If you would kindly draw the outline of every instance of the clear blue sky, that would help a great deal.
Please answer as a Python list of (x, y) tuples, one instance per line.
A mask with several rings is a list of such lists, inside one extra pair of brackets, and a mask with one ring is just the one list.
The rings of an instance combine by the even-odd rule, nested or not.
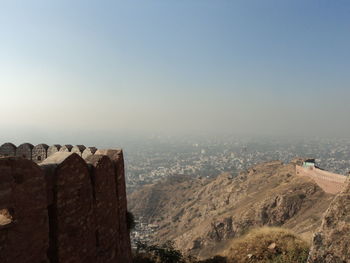
[(167, 134), (226, 133), (260, 135), (350, 136), (350, 51), (350, 1), (260, 0), (253, 1), (247, 0), (151, 0), (97, 1), (51, 0), (33, 1), (0, 0), (0, 137), (1, 141), (37, 141), (41, 139), (49, 143), (70, 141), (83, 138), (84, 142), (109, 134), (120, 133), (152, 133)]

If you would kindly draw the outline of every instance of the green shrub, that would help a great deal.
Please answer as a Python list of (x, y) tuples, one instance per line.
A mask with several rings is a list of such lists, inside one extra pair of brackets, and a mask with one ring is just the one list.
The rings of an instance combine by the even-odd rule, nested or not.
[(166, 242), (165, 244), (161, 245), (149, 245), (139, 242), (137, 244), (136, 258), (137, 257), (141, 254), (143, 254), (143, 256), (147, 256), (150, 261), (143, 261), (146, 262), (167, 263), (185, 263), (185, 260), (183, 256), (180, 251), (176, 250), (171, 242)]
[(136, 225), (135, 221), (134, 216), (131, 212), (127, 211), (126, 217), (127, 221), (127, 228), (129, 231), (134, 229)]

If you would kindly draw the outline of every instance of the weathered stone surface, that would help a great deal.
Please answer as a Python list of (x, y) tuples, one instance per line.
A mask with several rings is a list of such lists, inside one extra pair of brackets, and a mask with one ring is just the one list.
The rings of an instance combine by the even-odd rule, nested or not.
[(111, 263), (122, 262), (117, 260), (118, 236), (118, 224), (115, 224), (119, 221), (118, 214), (118, 210), (115, 185), (115, 172), (113, 163), (109, 157), (101, 155), (93, 155), (86, 158), (87, 163), (91, 165), (91, 176), (94, 193), (94, 211), (96, 227), (96, 234), (97, 258), (96, 262), (105, 263)]
[(28, 160), (12, 157), (0, 158), (0, 263), (12, 263), (16, 262), (23, 263), (39, 263), (48, 262), (46, 254), (49, 244), (47, 202), (44, 175), (41, 169), (34, 163)]
[(41, 163), (41, 167), (44, 168), (46, 167), (43, 165), (56, 165), (55, 167), (62, 163), (63, 162), (70, 156), (74, 153), (71, 152), (57, 152), (50, 156)]
[(305, 176), (310, 178), (314, 181), (327, 193), (333, 194), (337, 194), (340, 193), (343, 188), (347, 177), (346, 176), (333, 173), (329, 172), (313, 167), (308, 167), (306, 168), (296, 165), (296, 175), (301, 176)]
[(60, 148), (59, 152), (71, 152), (71, 151), (73, 147), (72, 145), (66, 144), (68, 145), (64, 145)]
[[(49, 147), (43, 143), (36, 146), (26, 143), (21, 145), (18, 152), (13, 144), (7, 143), (0, 150), (0, 155), (17, 155), (22, 158), (12, 157), (0, 158), (0, 262), (39, 263), (49, 262), (54, 263), (90, 263), (94, 262), (105, 263), (131, 263), (131, 254), (130, 239), (126, 223), (126, 198), (123, 155), (121, 150), (111, 150), (105, 151), (106, 155), (93, 155), (97, 148), (91, 147), (84, 150), (84, 146), (77, 146), (75, 151), (71, 145), (54, 145)], [(84, 152), (88, 157), (89, 165), (80, 157)], [(31, 161), (23, 159), (23, 157), (40, 163), (40, 167)]]
[(330, 205), (324, 216), (320, 230), (314, 235), (313, 246), (311, 250), (308, 262), (311, 263), (350, 263), (350, 184), (348, 178), (346, 187), (335, 198)]
[(45, 170), (48, 190), (49, 194), (52, 195), (49, 206), (50, 234), (50, 247), (48, 255), (52, 262), (67, 263), (78, 263), (82, 262), (91, 263), (96, 261), (96, 253), (95, 249), (96, 245), (93, 209), (93, 202), (92, 187), (88, 167), (84, 160), (75, 153), (58, 152), (46, 159), (40, 166)]
[(96, 147), (87, 147), (84, 151), (82, 155), (82, 158), (85, 159), (90, 156), (96, 154), (94, 153), (98, 150), (97, 149)]
[(24, 143), (19, 146), (18, 147), (16, 151), (16, 155), (17, 157), (21, 157), (26, 159), (31, 160), (32, 156), (32, 151), (34, 147), (32, 144), (28, 143)]
[(42, 161), (47, 158), (47, 153), (49, 146), (45, 144), (39, 144), (34, 147), (32, 151), (32, 160), (37, 163), (41, 162)]
[(4, 144), (0, 146), (0, 155), (5, 156), (16, 156), (16, 150), (17, 148), (14, 144), (10, 143), (4, 143)]
[(56, 145), (49, 146), (47, 153), (47, 157), (48, 157), (55, 153), (59, 151), (61, 147), (62, 146), (58, 144), (54, 144)]
[(82, 156), (83, 153), (86, 148), (84, 145), (75, 145), (71, 150), (71, 152), (77, 153), (79, 156)]
[(119, 238), (120, 242), (118, 250), (118, 258), (119, 262), (127, 263), (132, 262), (131, 253), (131, 248), (130, 237), (129, 232), (127, 228), (127, 219), (126, 221), (127, 207), (126, 192), (125, 179), (124, 166), (123, 151), (115, 149), (110, 149), (106, 150), (97, 150), (95, 154), (105, 155), (109, 157), (114, 163), (116, 176), (116, 191), (118, 199), (119, 222)]

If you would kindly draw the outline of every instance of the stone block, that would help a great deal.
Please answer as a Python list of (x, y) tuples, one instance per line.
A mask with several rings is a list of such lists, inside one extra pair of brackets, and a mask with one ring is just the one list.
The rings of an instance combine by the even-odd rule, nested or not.
[(50, 146), (49, 147), (47, 151), (47, 157), (48, 157), (55, 153), (59, 151), (61, 147), (61, 145), (57, 144)]
[(119, 225), (116, 223), (119, 221), (118, 212), (118, 205), (116, 197), (115, 180), (115, 172), (113, 163), (107, 156), (99, 155), (91, 155), (86, 159), (87, 163), (91, 165), (91, 174), (94, 196), (94, 209), (96, 228), (96, 236), (97, 258), (96, 262), (105, 263), (110, 263), (123, 262), (117, 260), (118, 237)]
[(59, 152), (71, 152), (71, 151), (73, 147), (72, 145), (66, 144), (68, 145), (64, 145), (60, 148)]
[(36, 164), (31, 161), (20, 158), (12, 157), (0, 158), (0, 263), (12, 263), (16, 262), (23, 263), (41, 263), (48, 262), (47, 257), (47, 250), (49, 246), (49, 237), (47, 203), (44, 176), (43, 172)]
[(34, 146), (34, 147), (32, 151), (32, 160), (37, 163), (41, 162), (45, 159), (47, 158), (47, 153), (49, 146), (45, 144), (41, 144)]
[(86, 148), (84, 145), (75, 145), (71, 150), (71, 152), (77, 153), (79, 156), (82, 156), (83, 153)]
[(87, 147), (84, 151), (82, 155), (82, 158), (85, 159), (90, 156), (96, 154), (94, 153), (98, 150), (97, 149), (96, 147)]
[(63, 152), (59, 152), (52, 155), (40, 164), (45, 173), (49, 198), (49, 205), (48, 210), (49, 216), (50, 238), (50, 245), (48, 255), (51, 262), (68, 263), (91, 263), (96, 262), (96, 250), (95, 227), (93, 209), (93, 195), (88, 166), (82, 158), (75, 153)]
[(16, 156), (19, 157), (24, 158), (30, 160), (32, 159), (32, 151), (34, 147), (32, 144), (28, 143), (24, 143), (19, 146), (18, 147), (16, 151)]
[(14, 144), (10, 143), (4, 143), (4, 144), (0, 146), (0, 155), (5, 156), (16, 156), (16, 152), (17, 148)]
[(124, 164), (123, 151), (118, 149), (110, 149), (106, 150), (97, 150), (94, 155), (105, 155), (109, 157), (113, 161), (115, 170), (116, 182), (116, 190), (118, 202), (119, 224), (119, 238), (120, 242), (118, 250), (118, 258), (120, 262), (127, 263), (132, 262), (131, 251), (130, 233), (127, 228), (127, 207), (126, 190), (125, 179)]

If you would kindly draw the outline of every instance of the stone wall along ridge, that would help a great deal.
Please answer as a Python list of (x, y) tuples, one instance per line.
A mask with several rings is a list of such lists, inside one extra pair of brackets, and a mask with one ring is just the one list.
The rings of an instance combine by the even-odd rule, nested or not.
[(310, 178), (316, 182), (326, 193), (334, 194), (338, 194), (344, 188), (346, 179), (347, 177), (345, 176), (329, 172), (319, 169), (315, 167), (307, 167), (307, 168), (297, 165), (296, 166), (296, 175), (299, 176), (305, 176)]

